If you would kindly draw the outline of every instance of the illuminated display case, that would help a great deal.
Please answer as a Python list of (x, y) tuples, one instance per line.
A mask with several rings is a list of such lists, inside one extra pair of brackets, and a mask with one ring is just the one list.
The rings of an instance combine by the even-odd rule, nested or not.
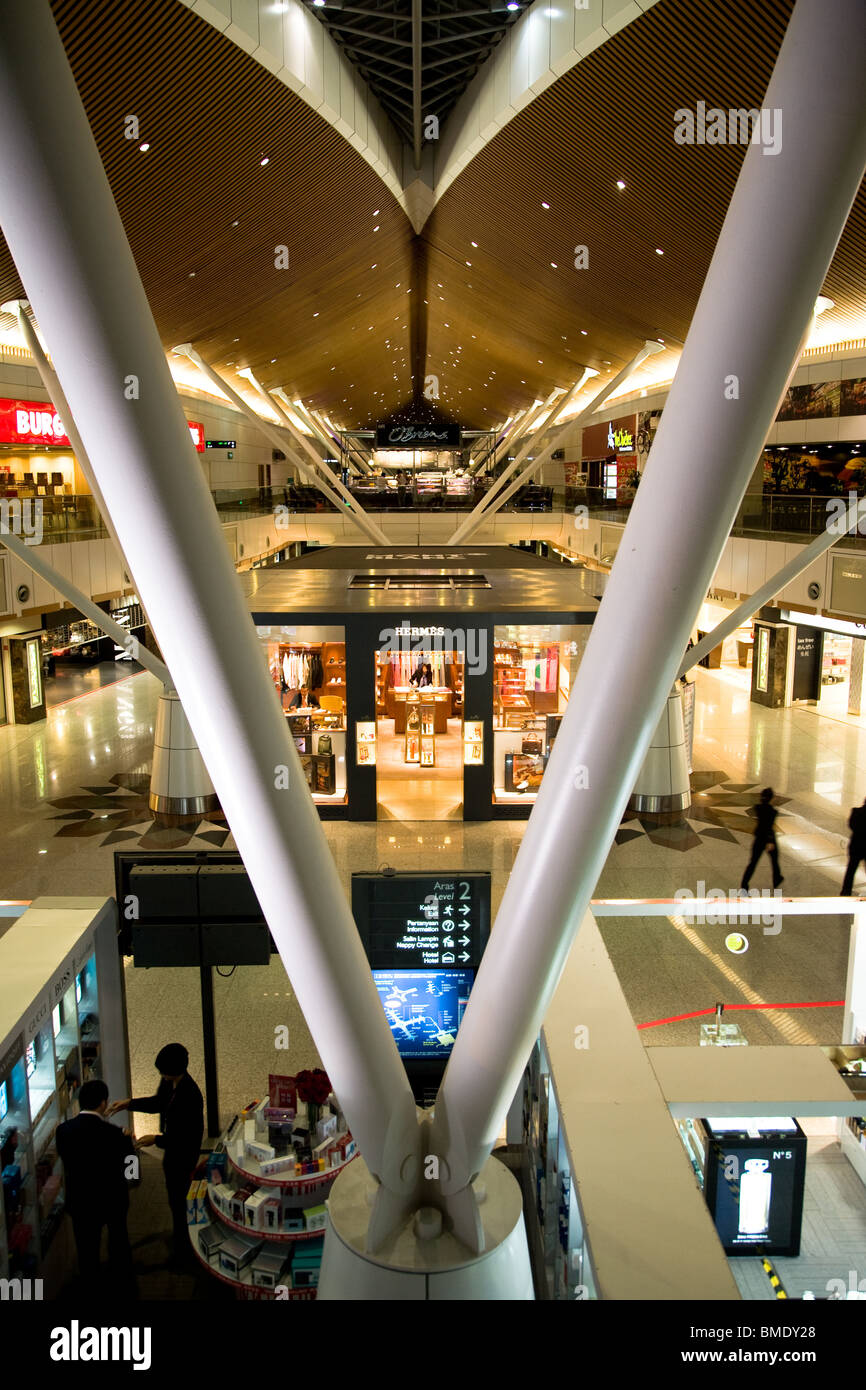
[(356, 764), (360, 766), (376, 764), (376, 721), (356, 721)]
[(435, 765), (435, 705), (431, 702), (422, 702), (416, 698), (406, 701), (406, 721), (404, 749), (404, 759), (406, 763), (416, 763), (420, 766), (431, 767)]
[(471, 765), (481, 765), (483, 761), (483, 744), (484, 726), (482, 720), (466, 720), (463, 727), (463, 758), (464, 766)]
[[(64, 1209), (63, 1168), (56, 1151), (55, 1134), (59, 1124), (77, 1114), (77, 1094), (84, 1079), (105, 1078), (112, 1095), (128, 1093), (124, 1015), (114, 902), (77, 900), (76, 909), (40, 909), (38, 899), (0, 939), (0, 1162), (3, 1172), (3, 1217), (0, 1232), (0, 1278), (42, 1278), (47, 1299), (58, 1289), (71, 1258), (70, 1233), (61, 1223)], [(103, 1077), (102, 1038), (107, 1027), (111, 1073)], [(93, 904), (91, 921), (78, 903)], [(106, 1019), (100, 993), (109, 1000)]]

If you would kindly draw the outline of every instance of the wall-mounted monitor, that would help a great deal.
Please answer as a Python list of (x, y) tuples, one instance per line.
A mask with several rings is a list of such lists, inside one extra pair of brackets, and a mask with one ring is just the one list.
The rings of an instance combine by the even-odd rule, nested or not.
[(468, 1000), (475, 975), (474, 970), (379, 970), (371, 972), (400, 1055), (405, 1059), (426, 1059), (447, 1060), (453, 1046)]

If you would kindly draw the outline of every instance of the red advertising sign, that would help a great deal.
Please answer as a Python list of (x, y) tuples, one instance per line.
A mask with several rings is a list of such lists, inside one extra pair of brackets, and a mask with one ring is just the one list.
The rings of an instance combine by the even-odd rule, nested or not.
[(50, 403), (0, 398), (0, 443), (27, 446), (70, 447), (70, 441), (64, 430), (62, 421)]
[(190, 432), (197, 452), (204, 453), (206, 448), (205, 442), (204, 427), (203, 423), (192, 421), (188, 421)]

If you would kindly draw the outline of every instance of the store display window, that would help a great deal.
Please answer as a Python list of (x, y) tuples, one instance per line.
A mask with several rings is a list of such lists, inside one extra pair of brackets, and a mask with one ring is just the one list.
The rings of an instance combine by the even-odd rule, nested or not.
[(285, 714), (290, 736), (300, 757), (303, 771), (314, 801), (345, 804), (347, 799), (346, 766), (346, 704), (347, 676), (345, 629), (341, 627), (316, 628), (312, 627), (281, 626), (257, 628), (264, 650), (269, 670)]
[(494, 803), (505, 804), (533, 800), (537, 795), (590, 631), (589, 625), (508, 625), (494, 628), (493, 741)]
[(409, 819), (448, 819), (460, 813), (463, 797), (463, 769), (466, 759), (463, 718), (464, 698), (464, 652), (438, 647), (422, 637), (376, 653), (376, 720), (373, 758), (359, 756), (358, 761), (376, 761), (379, 816)]

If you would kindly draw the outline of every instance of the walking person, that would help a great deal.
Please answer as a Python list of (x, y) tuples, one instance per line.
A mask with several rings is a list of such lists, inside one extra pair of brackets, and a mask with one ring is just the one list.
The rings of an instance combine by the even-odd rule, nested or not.
[(161, 1049), (154, 1062), (161, 1079), (157, 1092), (151, 1097), (125, 1100), (110, 1106), (109, 1115), (123, 1109), (133, 1112), (159, 1114), (160, 1134), (148, 1134), (137, 1141), (139, 1146), (154, 1145), (164, 1151), (163, 1167), (168, 1200), (173, 1222), (174, 1258), (177, 1263), (187, 1263), (191, 1253), (188, 1231), (186, 1199), (193, 1172), (198, 1165), (204, 1129), (203, 1100), (200, 1089), (188, 1072), (189, 1055), (183, 1044), (171, 1043)]
[(775, 833), (775, 824), (777, 813), (772, 804), (774, 793), (772, 788), (765, 788), (760, 794), (760, 800), (749, 812), (757, 821), (750, 860), (744, 873), (741, 888), (748, 891), (750, 881), (763, 851), (767, 849), (771, 861), (773, 876), (773, 887), (777, 888), (784, 880), (779, 868), (778, 851)]
[(848, 863), (840, 896), (851, 896), (853, 891), (853, 883), (855, 874), (861, 862), (866, 861), (866, 799), (861, 807), (853, 807), (847, 823), (851, 832), (848, 850)]
[(66, 1207), (72, 1221), (81, 1279), (91, 1293), (98, 1293), (102, 1229), (108, 1230), (108, 1268), (111, 1280), (110, 1288), (118, 1296), (131, 1297), (135, 1293), (131, 1251), (127, 1229), (127, 1216), (129, 1204), (129, 1178), (135, 1174), (129, 1162), (134, 1142), (119, 1128), (106, 1122), (109, 1092), (104, 1082), (94, 1079), (83, 1083), (78, 1093), (79, 1115), (58, 1126), (55, 1137), (57, 1152), (63, 1163), (66, 1189)]

